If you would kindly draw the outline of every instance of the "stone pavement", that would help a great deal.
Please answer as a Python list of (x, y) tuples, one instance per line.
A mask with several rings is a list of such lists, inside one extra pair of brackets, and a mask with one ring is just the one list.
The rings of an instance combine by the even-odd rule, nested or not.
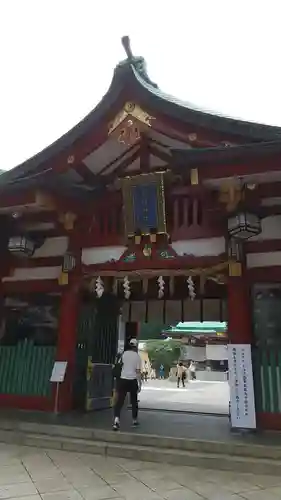
[(0, 444), (0, 499), (35, 500), (107, 500), (241, 500), (276, 500), (281, 498), (281, 477), (276, 477), (204, 470), (188, 467), (179, 467), (162, 464), (148, 463), (116, 458), (112, 458), (52, 450), (43, 450), (20, 446)]
[(202, 413), (227, 415), (229, 410), (229, 386), (228, 382), (212, 382), (196, 380), (187, 382), (185, 388), (177, 388), (176, 382), (171, 382), (168, 380), (150, 380), (146, 383), (143, 383), (142, 390), (140, 394), (140, 408), (147, 409), (167, 410)]

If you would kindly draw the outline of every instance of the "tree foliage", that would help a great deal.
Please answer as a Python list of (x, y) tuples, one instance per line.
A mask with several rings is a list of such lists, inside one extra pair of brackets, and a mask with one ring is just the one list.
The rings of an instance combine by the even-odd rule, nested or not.
[(161, 365), (163, 365), (165, 369), (165, 373), (167, 374), (172, 366), (176, 364), (180, 356), (181, 350), (181, 342), (171, 339), (166, 340), (153, 340), (147, 341), (146, 346), (146, 350), (148, 354), (152, 367), (158, 371)]

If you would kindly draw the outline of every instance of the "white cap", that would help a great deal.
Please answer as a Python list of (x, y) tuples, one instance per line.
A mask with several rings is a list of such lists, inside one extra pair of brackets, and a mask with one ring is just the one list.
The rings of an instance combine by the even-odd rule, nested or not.
[(133, 338), (129, 341), (129, 343), (130, 345), (136, 347), (137, 347), (138, 344), (137, 339)]

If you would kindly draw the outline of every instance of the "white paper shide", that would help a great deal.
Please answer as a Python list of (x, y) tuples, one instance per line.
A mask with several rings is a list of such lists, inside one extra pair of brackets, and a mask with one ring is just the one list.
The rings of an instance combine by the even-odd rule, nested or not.
[(230, 408), (231, 423), (232, 427), (244, 429), (256, 429), (256, 418), (254, 393), (253, 374), (252, 363), (251, 346), (247, 344), (229, 344), (228, 349), (229, 377), (231, 410)]

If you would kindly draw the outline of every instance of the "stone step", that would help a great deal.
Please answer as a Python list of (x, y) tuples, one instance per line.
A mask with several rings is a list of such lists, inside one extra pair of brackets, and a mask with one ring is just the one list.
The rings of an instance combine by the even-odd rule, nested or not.
[(144, 461), (173, 464), (174, 465), (198, 467), (217, 470), (232, 471), (267, 475), (265, 474), (281, 476), (281, 461), (262, 458), (249, 457), (225, 454), (221, 453), (209, 453), (187, 450), (148, 446), (125, 444), (121, 442), (103, 441), (83, 439), (54, 435), (40, 434), (11, 430), (2, 431), (0, 433), (0, 441), (3, 442), (48, 449), (54, 449), (74, 452), (79, 453), (86, 453), (111, 457), (116, 457)]
[(106, 444), (112, 444), (129, 445), (147, 447), (152, 447), (193, 452), (230, 455), (240, 457), (256, 458), (274, 460), (281, 460), (281, 446), (274, 445), (274, 436), (273, 439), (273, 444), (258, 444), (253, 442), (253, 438), (249, 436), (245, 436), (243, 440), (233, 436), (227, 441), (214, 441), (168, 437), (144, 434), (137, 432), (112, 432), (111, 430), (95, 429), (87, 427), (76, 427), (65, 425), (45, 424), (41, 423), (18, 421), (0, 420), (0, 436), (4, 435), (1, 431), (10, 431), (35, 434), (46, 436), (68, 438), (73, 438), (90, 441), (104, 442)]

